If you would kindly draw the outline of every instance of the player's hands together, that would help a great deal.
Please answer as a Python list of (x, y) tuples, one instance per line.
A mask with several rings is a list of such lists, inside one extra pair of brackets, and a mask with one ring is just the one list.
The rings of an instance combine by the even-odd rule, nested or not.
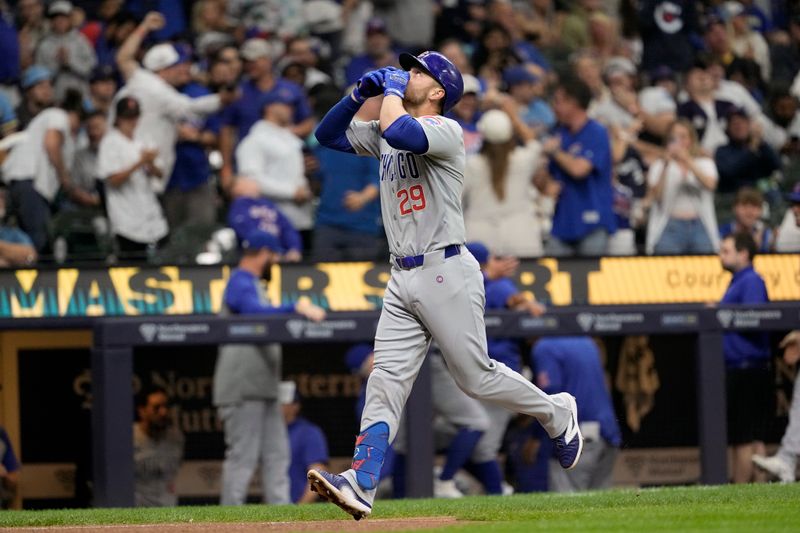
[(310, 300), (303, 298), (298, 301), (295, 305), (295, 312), (315, 322), (319, 322), (325, 319), (326, 315), (326, 311), (322, 308), (313, 304)]
[(384, 76), (384, 96), (397, 96), (403, 99), (407, 85), (410, 79), (410, 74), (406, 71), (398, 69), (394, 69), (386, 72)]
[(371, 97), (377, 96), (383, 93), (384, 89), (384, 80), (387, 72), (393, 70), (398, 70), (394, 67), (385, 67), (383, 68), (367, 72), (357, 81), (353, 94), (356, 100), (362, 102)]

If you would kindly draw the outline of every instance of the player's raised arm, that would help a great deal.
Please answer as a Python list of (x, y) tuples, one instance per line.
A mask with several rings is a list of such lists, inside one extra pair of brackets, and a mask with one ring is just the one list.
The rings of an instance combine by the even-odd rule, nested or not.
[(356, 151), (347, 136), (346, 132), (353, 118), (367, 98), (379, 95), (383, 92), (384, 73), (388, 69), (381, 69), (369, 72), (360, 78), (352, 92), (331, 108), (318, 125), (315, 135), (320, 144), (328, 148), (344, 152), (355, 153)]
[[(405, 96), (411, 76), (420, 76), (422, 72), (413, 68), (411, 72), (399, 70), (387, 72), (384, 82), (384, 100), (381, 107), (380, 120), (380, 126), (383, 137), (391, 147), (400, 150), (406, 150), (419, 155), (424, 154), (428, 151), (429, 145), (427, 137), (424, 130), (417, 120), (409, 113), (405, 106), (406, 101)], [(422, 114), (421, 110), (427, 102), (420, 102), (424, 105), (418, 106), (413, 100), (408, 102), (414, 115)]]

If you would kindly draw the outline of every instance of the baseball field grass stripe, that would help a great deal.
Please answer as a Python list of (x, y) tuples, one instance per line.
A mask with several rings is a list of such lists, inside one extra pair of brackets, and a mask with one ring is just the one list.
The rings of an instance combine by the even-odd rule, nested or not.
[[(447, 527), (445, 531), (464, 531), (485, 530), (509, 532), (538, 531), (735, 531), (797, 531), (800, 520), (800, 484), (783, 485), (766, 484), (745, 486), (689, 487), (614, 491), (572, 494), (530, 494), (505, 497), (470, 497), (459, 500), (413, 500), (383, 501), (370, 519), (400, 519), (413, 517), (449, 516), (474, 523)], [(0, 527), (72, 526), (116, 524), (284, 522), (334, 520), (354, 521), (335, 507), (323, 505), (297, 506), (276, 506), (248, 505), (241, 507), (208, 506), (144, 509), (95, 509), (28, 511), (6, 511), (0, 514)]]

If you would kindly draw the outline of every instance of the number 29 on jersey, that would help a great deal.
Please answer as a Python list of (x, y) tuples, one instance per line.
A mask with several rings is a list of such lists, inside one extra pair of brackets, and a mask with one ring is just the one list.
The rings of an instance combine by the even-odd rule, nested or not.
[(396, 196), (400, 201), (399, 205), (400, 215), (403, 216), (411, 214), (414, 211), (420, 211), (424, 210), (426, 206), (426, 202), (423, 188), (420, 184), (416, 184), (407, 188), (397, 190)]

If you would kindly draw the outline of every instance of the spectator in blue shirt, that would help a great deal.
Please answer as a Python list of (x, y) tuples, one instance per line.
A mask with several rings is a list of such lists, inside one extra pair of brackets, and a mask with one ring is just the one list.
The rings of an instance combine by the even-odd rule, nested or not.
[[(313, 151), (321, 167), (317, 175), (321, 186), (320, 200), (317, 211), (313, 237), (313, 261), (376, 260), (386, 256), (387, 248), (381, 221), (379, 191), (379, 167), (377, 159), (360, 157), (321, 146), (316, 146)], [(368, 99), (356, 115), (356, 120), (369, 121), (378, 119), (382, 97)], [(333, 103), (338, 100), (341, 95), (337, 93)]]
[(564, 470), (553, 465), (549, 470), (549, 488), (553, 491), (566, 492), (606, 488), (610, 486), (614, 464), (621, 444), (621, 434), (605, 379), (598, 348), (592, 338), (585, 337), (550, 337), (539, 339), (532, 351), (532, 365), (536, 370), (536, 383), (545, 393), (570, 392), (582, 407), (579, 416), (580, 428), (585, 440), (580, 463), (573, 470)]
[[(769, 367), (771, 359), (769, 333), (757, 331), (745, 333), (730, 332), (723, 335), (723, 349), (727, 370), (727, 398), (728, 442), (733, 448), (734, 453), (732, 478), (734, 483), (748, 483), (753, 481), (754, 472), (752, 458), (754, 454), (765, 455), (764, 440), (766, 436), (766, 427), (773, 389)], [(758, 306), (769, 302), (764, 279), (753, 269), (752, 262), (757, 250), (756, 243), (749, 233), (738, 233), (722, 239), (719, 255), (723, 268), (734, 275), (720, 303)]]
[(603, 126), (588, 117), (587, 112), (592, 96), (589, 86), (575, 78), (562, 81), (554, 93), (553, 105), (558, 123), (553, 136), (544, 143), (543, 149), (550, 159), (549, 172), (561, 186), (553, 219), (552, 234), (545, 247), (546, 254), (554, 256), (580, 255), (585, 256), (602, 256), (606, 251), (609, 235), (615, 233), (616, 225), (613, 210), (612, 175), (612, 158), (608, 133)]
[(735, 107), (728, 112), (728, 125), (727, 129), (728, 143), (718, 147), (714, 155), (719, 174), (718, 188), (715, 197), (716, 212), (721, 218), (728, 213), (738, 190), (743, 186), (756, 187), (762, 182), (767, 182), (774, 172), (781, 169), (780, 157), (773, 148), (762, 139), (761, 128), (753, 127), (750, 118), (744, 109)]
[(37, 257), (36, 250), (30, 237), (20, 229), (11, 227), (4, 226), (0, 223), (0, 267), (15, 267), (26, 266), (34, 264)]
[(281, 78), (276, 77), (273, 71), (273, 61), (275, 52), (269, 42), (259, 38), (254, 38), (246, 41), (241, 48), (241, 53), (247, 78), (239, 85), (240, 97), (225, 109), (222, 114), (222, 125), (220, 133), (220, 148), (223, 159), (223, 166), (221, 176), (224, 186), (229, 185), (234, 174), (234, 150), (237, 143), (242, 141), (249, 132), (252, 126), (262, 118), (262, 103), (268, 94), (279, 93), (283, 99), (291, 100), (293, 109), (293, 124), (290, 128), (293, 133), (303, 139), (313, 131), (314, 121), (310, 107), (302, 87)]
[(19, 502), (17, 495), (19, 484), (19, 475), (21, 466), (14, 452), (9, 436), (4, 428), (0, 426), (0, 465), (3, 465), (0, 469), (0, 508), (7, 509), (19, 509)]
[[(311, 469), (327, 468), (329, 457), (327, 440), (324, 433), (320, 427), (300, 415), (301, 409), (301, 398), (293, 382), (288, 382), (295, 390), (292, 398), (286, 403), (282, 404), (283, 416), (287, 426), (291, 459), (289, 471), (290, 485), (290, 497), (292, 502), (298, 504), (312, 503), (317, 501), (317, 494), (311, 491), (307, 476), (307, 472)], [(287, 382), (283, 382), (282, 388)]]

